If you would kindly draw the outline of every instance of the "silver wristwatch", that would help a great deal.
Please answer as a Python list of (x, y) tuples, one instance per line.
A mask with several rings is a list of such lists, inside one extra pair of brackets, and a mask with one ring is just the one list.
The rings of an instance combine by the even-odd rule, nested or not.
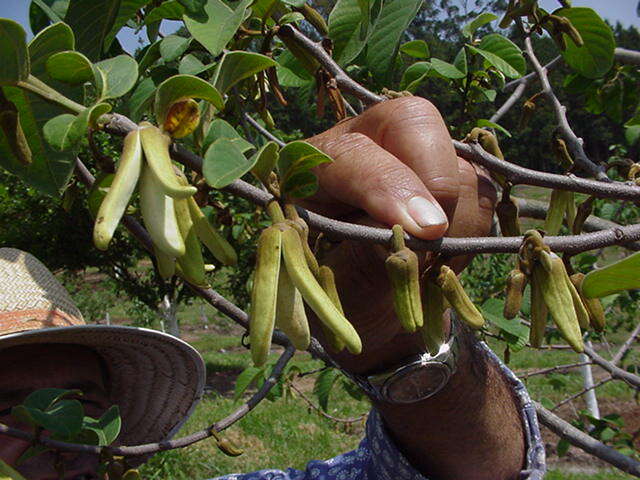
[(441, 346), (436, 355), (432, 355), (427, 352), (410, 356), (405, 359), (402, 364), (387, 371), (366, 376), (357, 375), (346, 372), (344, 373), (373, 398), (383, 402), (397, 404), (411, 404), (428, 398), (439, 392), (447, 383), (456, 370), (456, 364), (458, 353), (458, 337), (455, 323), (452, 319), (452, 328), (449, 340)]

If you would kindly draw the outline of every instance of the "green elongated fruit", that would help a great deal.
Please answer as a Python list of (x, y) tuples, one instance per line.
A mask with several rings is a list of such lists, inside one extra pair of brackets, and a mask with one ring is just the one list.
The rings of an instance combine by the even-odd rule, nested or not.
[(284, 332), (297, 350), (305, 350), (309, 347), (311, 335), (302, 297), (300, 293), (294, 285), (290, 278), (285, 266), (281, 264), (278, 280), (275, 325)]
[(554, 254), (552, 254), (551, 271), (547, 271), (541, 264), (534, 265), (532, 275), (532, 282), (535, 282), (539, 287), (545, 302), (553, 320), (561, 334), (567, 342), (576, 352), (580, 353), (584, 350), (584, 346), (576, 311), (574, 305), (573, 299), (566, 280), (567, 274), (562, 260)]
[(189, 209), (196, 231), (198, 237), (214, 256), (218, 260), (225, 265), (237, 265), (237, 255), (235, 250), (231, 245), (211, 224), (196, 202), (194, 198), (191, 197), (187, 200), (189, 205)]
[(319, 278), (319, 264), (315, 256), (308, 243), (308, 234), (309, 230), (305, 221), (299, 217), (292, 219), (287, 218), (285, 222), (295, 229), (299, 233), (306, 260), (309, 267), (316, 278)]
[(556, 235), (559, 231), (562, 225), (567, 206), (567, 201), (568, 199), (567, 192), (559, 190), (553, 190), (550, 200), (544, 225), (545, 232), (549, 235)]
[(221, 452), (228, 456), (235, 457), (242, 455), (244, 452), (243, 450), (236, 447), (228, 438), (222, 438), (215, 443)]
[(176, 269), (176, 258), (170, 255), (168, 255), (154, 245), (154, 252), (155, 254), (158, 272), (163, 280), (168, 280), (175, 275)]
[(464, 290), (455, 273), (448, 266), (442, 266), (439, 274), (436, 279), (436, 283), (442, 290), (444, 296), (461, 319), (469, 326), (474, 329), (480, 329), (484, 324), (484, 319), (481, 313), (473, 303)]
[(174, 202), (177, 221), (179, 229), (185, 244), (185, 254), (176, 258), (181, 272), (184, 279), (193, 284), (199, 286), (207, 286), (204, 261), (199, 240), (189, 211), (188, 203), (186, 199), (176, 199)]
[(531, 281), (531, 302), (530, 315), (531, 323), (529, 335), (529, 341), (531, 345), (536, 348), (540, 347), (544, 341), (548, 315), (548, 309), (544, 299), (540, 285), (536, 281)]
[(506, 237), (517, 236), (521, 235), (518, 214), (518, 207), (511, 197), (507, 199), (502, 199), (496, 206), (496, 211), (502, 235)]
[(197, 192), (197, 187), (189, 185), (187, 186), (181, 184), (174, 172), (173, 165), (169, 153), (169, 146), (171, 142), (171, 138), (156, 127), (147, 122), (141, 122), (140, 137), (147, 162), (157, 180), (162, 187), (166, 195), (170, 196), (176, 199), (189, 197), (193, 195)]
[(284, 257), (287, 270), (295, 286), (301, 293), (305, 301), (312, 309), (323, 323), (339, 338), (344, 342), (348, 350), (355, 355), (362, 352), (362, 344), (358, 333), (339, 310), (335, 306), (313, 275), (307, 264), (298, 232), (286, 224), (277, 225), (282, 229), (282, 237)]
[(576, 313), (580, 327), (585, 330), (589, 329), (590, 324), (589, 315), (588, 311), (578, 291), (568, 275), (565, 275), (565, 281), (570, 291)]
[(140, 194), (140, 207), (144, 223), (153, 241), (155, 248), (172, 257), (182, 257), (186, 251), (185, 243), (179, 227), (176, 215), (175, 202), (173, 198), (166, 195), (164, 190), (155, 177), (148, 165), (144, 165), (142, 171), (139, 190)]
[(139, 130), (135, 129), (125, 137), (124, 144), (118, 167), (110, 187), (101, 204), (97, 214), (93, 232), (93, 242), (99, 250), (106, 250), (125, 211), (138, 181), (142, 168), (142, 150)]
[(424, 319), (422, 328), (420, 330), (427, 349), (431, 355), (435, 355), (439, 352), (441, 345), (446, 342), (444, 329), (445, 325), (444, 314), (446, 309), (444, 296), (440, 287), (435, 283), (429, 279), (424, 283), (423, 296)]
[[(318, 281), (333, 303), (340, 312), (344, 315), (344, 311), (340, 300), (335, 281), (335, 277), (332, 270), (327, 266), (321, 266), (319, 269)], [(339, 338), (328, 328), (321, 324), (325, 338), (327, 339), (331, 347), (334, 351), (339, 352), (345, 348), (344, 342)]]
[(606, 319), (604, 309), (600, 300), (597, 298), (590, 299), (585, 297), (582, 293), (582, 282), (585, 276), (583, 273), (575, 273), (569, 278), (577, 290), (588, 312), (590, 325), (597, 331), (603, 331), (606, 324)]
[(526, 275), (520, 269), (514, 269), (509, 274), (507, 279), (506, 296), (503, 313), (504, 317), (511, 320), (517, 316), (521, 308), (523, 294), (527, 281)]
[(283, 234), (281, 230), (274, 225), (263, 230), (259, 238), (257, 246), (257, 253), (251, 297), (250, 322), (250, 343), (252, 358), (256, 366), (263, 366), (268, 357), (275, 322), (277, 298), (282, 252), (282, 240)]
[(419, 268), (417, 255), (411, 250), (405, 247), (389, 255), (385, 261), (385, 265), (392, 288), (394, 300), (394, 308), (397, 317), (404, 329), (410, 333), (415, 332), (417, 328), (423, 325), (423, 317), (419, 279)]

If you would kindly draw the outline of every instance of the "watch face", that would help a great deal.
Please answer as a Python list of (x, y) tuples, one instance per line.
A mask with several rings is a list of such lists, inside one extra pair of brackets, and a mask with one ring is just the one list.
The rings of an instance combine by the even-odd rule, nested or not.
[(388, 400), (397, 403), (412, 403), (427, 398), (436, 393), (445, 385), (450, 375), (450, 371), (448, 367), (441, 363), (427, 364), (429, 365), (419, 364), (410, 367), (403, 371), (401, 375), (396, 375), (388, 380), (384, 387), (384, 391)]

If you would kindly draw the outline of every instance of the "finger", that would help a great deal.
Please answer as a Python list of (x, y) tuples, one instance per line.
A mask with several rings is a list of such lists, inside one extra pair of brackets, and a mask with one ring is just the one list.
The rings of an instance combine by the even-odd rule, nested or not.
[[(461, 158), (457, 158), (460, 175), (460, 185), (458, 202), (447, 236), (456, 237), (474, 237), (487, 235), (491, 228), (494, 209), (497, 198), (496, 191), (488, 175), (477, 167)], [(472, 260), (472, 255), (454, 257), (448, 264), (458, 273)]]
[(448, 130), (441, 115), (432, 103), (421, 97), (405, 97), (384, 102), (371, 108), (348, 124), (351, 131), (365, 134), (408, 166), (417, 174), (451, 219), (455, 211), (458, 198), (459, 181), (458, 176), (458, 163)]
[(448, 226), (446, 215), (415, 172), (366, 136), (358, 133), (346, 133), (335, 138), (317, 137), (311, 140), (317, 147), (333, 158), (334, 162), (321, 165), (315, 170), (323, 193), (339, 201), (365, 211), (375, 220), (388, 225), (399, 224), (410, 234), (425, 239), (439, 239), (445, 232)]

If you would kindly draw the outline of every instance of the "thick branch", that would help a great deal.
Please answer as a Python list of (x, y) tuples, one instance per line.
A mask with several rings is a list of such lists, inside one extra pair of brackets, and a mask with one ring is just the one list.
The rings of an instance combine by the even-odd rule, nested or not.
[(607, 176), (603, 167), (597, 165), (589, 159), (584, 150), (582, 139), (578, 138), (571, 128), (566, 115), (566, 108), (560, 102), (553, 90), (549, 81), (546, 70), (541, 65), (533, 49), (531, 38), (528, 34), (525, 38), (525, 49), (530, 61), (540, 80), (543, 92), (555, 112), (559, 129), (566, 142), (569, 149), (573, 155), (575, 163), (586, 172), (602, 182), (612, 182)]
[(616, 60), (621, 61), (619, 62), (624, 63), (636, 65), (640, 65), (640, 52), (638, 51), (621, 48), (616, 48), (614, 52)]
[(541, 424), (545, 425), (553, 432), (573, 445), (603, 460), (619, 469), (636, 477), (640, 477), (640, 462), (633, 459), (622, 454), (581, 431), (548, 410), (538, 403), (534, 402), (537, 414)]

